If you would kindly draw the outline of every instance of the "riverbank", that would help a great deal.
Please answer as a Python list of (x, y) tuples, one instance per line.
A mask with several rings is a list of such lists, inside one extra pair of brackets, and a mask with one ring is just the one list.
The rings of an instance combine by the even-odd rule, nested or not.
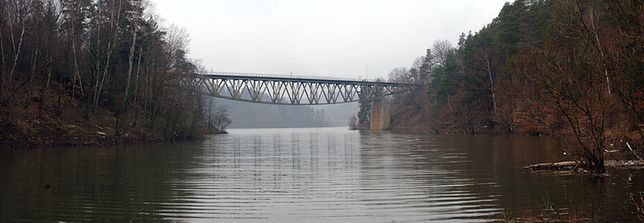
[(155, 142), (188, 140), (202, 137), (206, 134), (224, 134), (227, 132), (218, 130), (208, 131), (203, 128), (196, 128), (194, 132), (168, 137), (159, 133), (159, 129), (154, 129), (158, 132), (150, 131), (144, 127), (142, 118), (134, 118), (135, 115), (131, 112), (121, 117), (120, 126), (114, 113), (99, 106), (89, 119), (84, 118), (81, 103), (76, 99), (64, 95), (59, 98), (52, 96), (49, 100), (54, 101), (58, 98), (58, 103), (43, 106), (39, 106), (37, 99), (26, 103), (15, 103), (8, 105), (0, 106), (0, 148), (18, 148), (68, 146), (111, 145), (148, 143)]
[(52, 146), (72, 146), (95, 145), (107, 145), (126, 144), (163, 141), (163, 138), (150, 136), (139, 130), (129, 131), (118, 136), (112, 125), (109, 125), (110, 122), (114, 123), (114, 119), (104, 115), (93, 118), (89, 121), (85, 121), (78, 118), (45, 115), (39, 118), (34, 119), (27, 114), (14, 114), (3, 112), (0, 121), (0, 126), (3, 130), (0, 134), (0, 146), (4, 147), (13, 148), (43, 147)]
[[(562, 142), (562, 147), (575, 147), (577, 142), (570, 141), (575, 138), (573, 134), (564, 129), (557, 130), (545, 128), (537, 128), (534, 124), (529, 127), (513, 128), (484, 126), (474, 127), (469, 129), (455, 128), (434, 128), (429, 125), (427, 121), (419, 120), (417, 116), (412, 116), (405, 119), (399, 119), (390, 127), (389, 131), (401, 133), (431, 134), (442, 135), (507, 135), (547, 137), (554, 137), (558, 139)], [(624, 160), (640, 160), (644, 155), (644, 140), (637, 131), (633, 131), (623, 130), (629, 128), (615, 128), (607, 129), (604, 134), (606, 146), (604, 152), (609, 159)], [(561, 152), (565, 157), (565, 149), (561, 147)]]
[[(102, 114), (92, 118), (89, 122), (81, 118), (73, 117), (52, 116), (46, 115), (37, 119), (33, 119), (24, 114), (17, 114), (9, 115), (4, 111), (0, 120), (0, 147), (13, 148), (45, 147), (60, 146), (114, 145), (147, 143), (167, 141), (188, 140), (202, 137), (201, 133), (197, 136), (169, 139), (149, 134), (145, 130), (138, 128), (127, 129), (128, 131), (117, 133), (114, 128), (115, 118), (110, 114)], [(225, 132), (217, 130), (209, 133), (218, 134), (225, 134)]]

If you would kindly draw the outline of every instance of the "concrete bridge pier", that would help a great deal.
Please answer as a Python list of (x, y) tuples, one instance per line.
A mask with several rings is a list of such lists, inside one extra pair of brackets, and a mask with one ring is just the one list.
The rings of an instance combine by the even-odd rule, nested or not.
[(371, 131), (381, 131), (389, 128), (390, 122), (390, 115), (388, 103), (382, 97), (372, 101), (371, 110), (370, 127)]

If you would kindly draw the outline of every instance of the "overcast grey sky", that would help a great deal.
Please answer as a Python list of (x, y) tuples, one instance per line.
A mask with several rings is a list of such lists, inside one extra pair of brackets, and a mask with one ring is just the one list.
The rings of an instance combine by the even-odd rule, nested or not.
[(506, 0), (301, 0), (152, 0), (156, 12), (163, 18), (166, 25), (174, 24), (187, 30), (190, 36), (190, 57), (201, 60), (206, 67), (221, 71), (289, 74), (287, 73), (327, 76), (350, 77), (364, 76), (366, 63), (368, 65), (369, 78), (385, 77), (390, 70), (398, 66), (409, 66), (417, 56), (422, 56), (435, 40), (446, 39), (456, 45), (460, 32), (477, 31), (496, 17)]

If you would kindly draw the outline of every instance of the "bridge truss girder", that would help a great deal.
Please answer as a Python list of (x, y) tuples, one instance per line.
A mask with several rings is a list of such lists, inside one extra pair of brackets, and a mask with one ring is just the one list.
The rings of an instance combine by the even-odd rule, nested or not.
[(380, 98), (390, 95), (403, 93), (412, 89), (413, 85), (396, 83), (360, 81), (332, 80), (297, 78), (275, 78), (242, 76), (220, 75), (197, 75), (194, 80), (199, 88), (203, 89), (205, 93), (211, 96), (226, 99), (256, 103), (288, 105), (316, 105), (345, 103), (359, 101), (361, 96), (371, 99)]

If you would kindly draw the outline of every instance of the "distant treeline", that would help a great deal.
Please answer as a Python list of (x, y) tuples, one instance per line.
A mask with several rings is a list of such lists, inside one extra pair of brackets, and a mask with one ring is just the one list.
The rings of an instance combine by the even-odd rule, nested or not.
[(183, 79), (199, 68), (186, 57), (188, 37), (184, 31), (175, 27), (159, 27), (159, 18), (149, 11), (148, 2), (143, 0), (0, 0), (0, 109), (4, 115), (0, 123), (3, 129), (12, 129), (32, 134), (42, 134), (44, 124), (33, 120), (67, 122), (72, 122), (88, 127), (95, 125), (109, 135), (119, 136), (137, 132), (148, 137), (171, 139), (188, 138), (202, 133), (212, 125), (210, 110), (193, 84)]
[(218, 105), (226, 107), (231, 121), (231, 128), (286, 128), (309, 127), (325, 127), (330, 126), (329, 120), (324, 108), (317, 108), (313, 106), (293, 105), (283, 105), (261, 104), (235, 101), (223, 99), (216, 99)]
[(425, 88), (411, 94), (395, 98), (392, 113), (393, 128), (416, 128), (439, 132), (475, 133), (489, 131), (511, 133), (571, 135), (575, 150), (570, 154), (579, 155), (590, 165), (599, 167), (598, 171), (603, 171), (603, 151), (611, 146), (628, 142), (642, 146), (644, 116), (643, 33), (644, 29), (643, 2), (636, 0), (599, 0), (518, 0), (511, 3), (506, 3), (497, 17), (479, 32), (462, 33), (456, 46), (446, 41), (437, 41), (425, 56), (418, 58), (411, 68), (396, 68), (391, 73), (391, 80), (426, 84)]

